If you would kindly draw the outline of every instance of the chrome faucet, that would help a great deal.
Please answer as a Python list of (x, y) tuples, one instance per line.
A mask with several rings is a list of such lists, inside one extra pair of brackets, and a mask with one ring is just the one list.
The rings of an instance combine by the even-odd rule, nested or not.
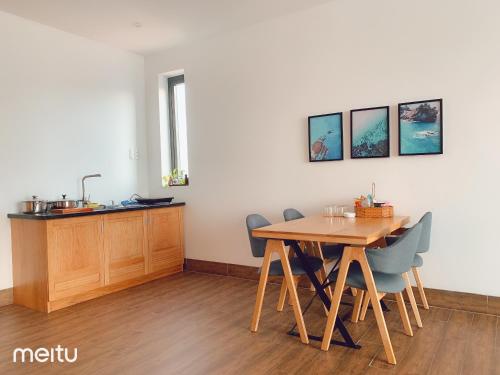
[(85, 194), (85, 180), (88, 178), (102, 177), (102, 175), (100, 174), (93, 174), (91, 175), (87, 175), (82, 178), (82, 207), (86, 207), (85, 206), (87, 202)]

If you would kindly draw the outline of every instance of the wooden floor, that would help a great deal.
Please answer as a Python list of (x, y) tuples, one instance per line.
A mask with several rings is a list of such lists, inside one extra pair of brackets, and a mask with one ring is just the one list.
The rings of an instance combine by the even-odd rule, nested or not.
[[(422, 312), (424, 328), (419, 330), (413, 321), (414, 338), (404, 336), (396, 307), (385, 315), (398, 361), (396, 366), (387, 365), (372, 312), (368, 312), (366, 321), (348, 325), (354, 338), (363, 347), (358, 351), (337, 346), (324, 353), (319, 349), (320, 343), (314, 342), (307, 346), (300, 343), (300, 339), (284, 334), (293, 322), (293, 314), (289, 305), (280, 314), (275, 309), (280, 286), (269, 285), (259, 331), (254, 334), (248, 330), (257, 286), (257, 282), (228, 277), (191, 273), (184, 273), (64, 309), (47, 315), (13, 305), (0, 308), (0, 374), (227, 374), (309, 374), (334, 373), (367, 374), (500, 374), (500, 326), (498, 317), (437, 308)], [(17, 347), (54, 347), (59, 344), (70, 349), (78, 347), (78, 361), (72, 364), (12, 364), (12, 350)], [(321, 305), (317, 302), (306, 316), (306, 325), (311, 333), (320, 334), (326, 320)], [(301, 290), (300, 295), (303, 306), (311, 294), (306, 290)]]

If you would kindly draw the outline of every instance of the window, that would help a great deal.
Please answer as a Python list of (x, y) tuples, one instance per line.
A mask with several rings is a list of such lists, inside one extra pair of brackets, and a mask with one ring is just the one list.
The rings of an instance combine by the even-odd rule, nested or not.
[(188, 175), (188, 161), (187, 138), (186, 113), (186, 105), (185, 90), (184, 75), (179, 75), (167, 78), (168, 94), (168, 122), (170, 161), (171, 170), (168, 183), (170, 185), (187, 185), (188, 181), (184, 177)]

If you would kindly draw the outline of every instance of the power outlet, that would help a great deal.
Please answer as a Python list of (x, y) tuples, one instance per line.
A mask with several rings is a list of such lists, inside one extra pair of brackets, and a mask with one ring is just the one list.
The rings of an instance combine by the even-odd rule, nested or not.
[(130, 148), (129, 151), (129, 159), (132, 160), (139, 160), (139, 152), (137, 148)]

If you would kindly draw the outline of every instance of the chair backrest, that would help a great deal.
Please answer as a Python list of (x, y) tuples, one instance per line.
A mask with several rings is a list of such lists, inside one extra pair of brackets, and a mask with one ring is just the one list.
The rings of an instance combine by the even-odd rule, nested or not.
[(266, 226), (271, 225), (271, 224), (267, 219), (262, 216), (258, 214), (252, 214), (247, 216), (246, 220), (246, 224), (249, 238), (251, 247), (251, 250), (254, 257), (264, 257), (266, 245), (267, 245), (267, 240), (262, 238), (257, 238), (252, 236), (252, 230)]
[(304, 215), (297, 210), (293, 208), (288, 208), (283, 211), (283, 214), (285, 221), (297, 220), (298, 219), (304, 218)]
[(423, 253), (429, 251), (430, 247), (431, 228), (432, 222), (432, 212), (428, 212), (423, 215), (419, 222), (422, 224), (422, 230), (421, 235), (417, 249), (417, 253)]
[(413, 263), (413, 260), (416, 253), (422, 230), (422, 223), (418, 223), (401, 235), (399, 239), (390, 246), (380, 249), (370, 249), (366, 251), (367, 257), (372, 271), (380, 272), (388, 274), (401, 274), (409, 271)]

